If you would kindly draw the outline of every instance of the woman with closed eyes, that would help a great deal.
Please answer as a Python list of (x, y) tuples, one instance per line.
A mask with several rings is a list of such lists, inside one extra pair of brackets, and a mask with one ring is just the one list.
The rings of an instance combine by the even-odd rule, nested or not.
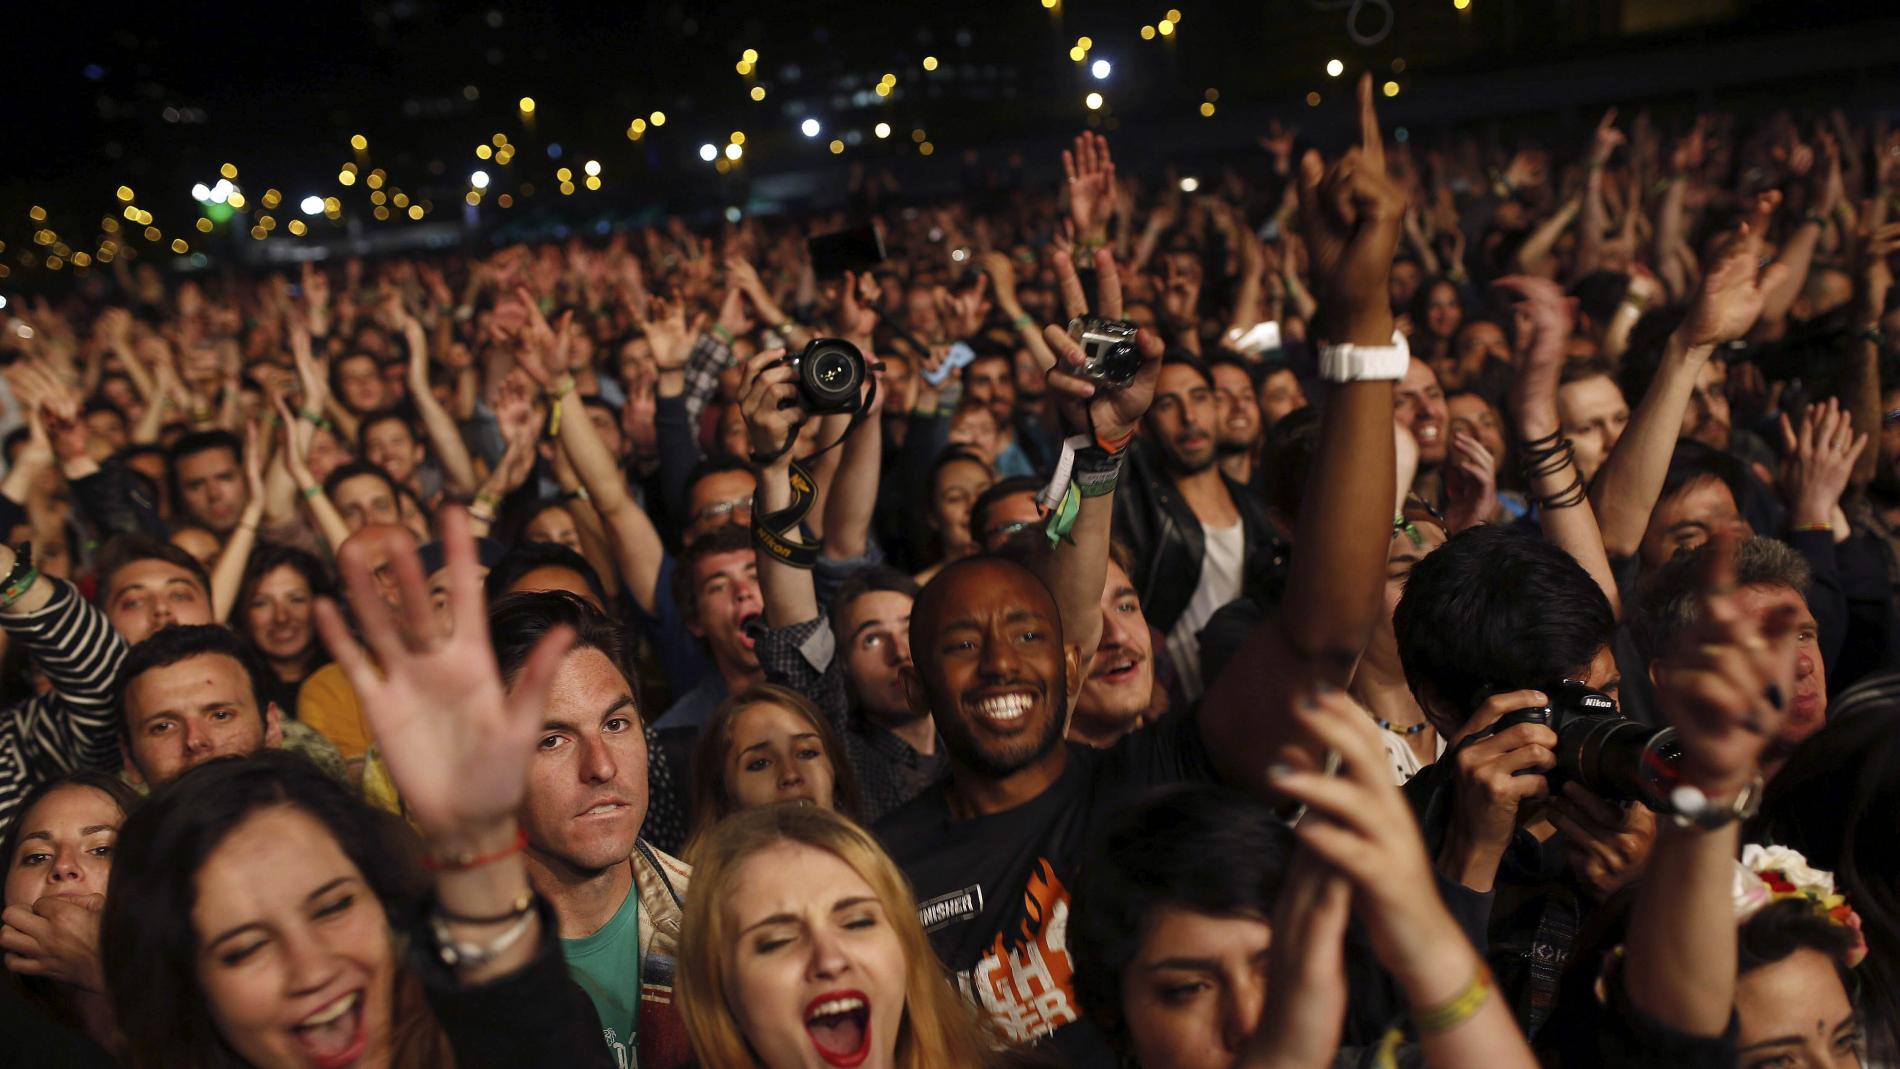
[(688, 901), (683, 921), (679, 989), (681, 1010), (700, 1065), (712, 1069), (933, 1069), (1029, 1065), (1020, 1054), (996, 1047), (947, 980), (918, 919), (916, 903), (902, 874), (866, 831), (832, 812), (813, 806), (778, 805), (746, 810), (723, 821), (701, 843), (695, 858), (695, 893)]

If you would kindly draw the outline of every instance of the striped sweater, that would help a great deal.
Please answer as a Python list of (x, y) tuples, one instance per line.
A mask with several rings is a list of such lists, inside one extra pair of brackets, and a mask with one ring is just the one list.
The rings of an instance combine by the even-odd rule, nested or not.
[(9, 702), (0, 712), (0, 829), (9, 824), (21, 799), (38, 783), (78, 769), (113, 770), (120, 764), (114, 685), (128, 648), (101, 611), (81, 597), (70, 583), (48, 577), (39, 581), (57, 585), (52, 599), (38, 611), (23, 615), (0, 615), (0, 626), (20, 645), (51, 685), (49, 692), (20, 700), (17, 694), (0, 698)]

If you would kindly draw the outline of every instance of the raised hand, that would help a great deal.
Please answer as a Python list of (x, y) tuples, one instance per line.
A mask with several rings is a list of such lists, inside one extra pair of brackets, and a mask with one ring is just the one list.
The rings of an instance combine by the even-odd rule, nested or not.
[(998, 306), (1013, 316), (1021, 313), (1020, 304), (1017, 299), (1017, 279), (1014, 266), (1008, 254), (999, 250), (993, 250), (978, 257), (978, 265), (990, 281)]
[(1779, 261), (1762, 268), (1762, 238), (1781, 197), (1778, 191), (1758, 194), (1751, 218), (1741, 223), (1716, 246), (1713, 261), (1691, 301), (1688, 314), (1678, 331), (1683, 342), (1690, 347), (1714, 346), (1744, 337), (1760, 316), (1767, 291), (1777, 286), (1791, 268)]
[(1361, 143), (1327, 168), (1317, 151), (1309, 150), (1301, 159), (1300, 188), (1311, 273), (1325, 319), (1324, 334), (1330, 342), (1385, 346), (1391, 344), (1393, 325), (1386, 279), (1402, 229), (1405, 196), (1386, 174), (1384, 147), (1373, 102), (1371, 76), (1363, 75), (1358, 88)]
[(1258, 139), (1259, 143), (1273, 158), (1276, 172), (1283, 175), (1289, 173), (1290, 169), (1291, 154), (1299, 131), (1297, 127), (1285, 126), (1276, 119), (1270, 121), (1267, 134)]
[(525, 319), (516, 356), (517, 364), (526, 375), (545, 391), (553, 387), (559, 372), (564, 372), (568, 362), (569, 335), (567, 329), (572, 315), (571, 311), (564, 313), (557, 325), (551, 326), (541, 312), (531, 293), (523, 286), (516, 290), (516, 302), (525, 307)]
[[(475, 547), (465, 510), (452, 506), (442, 514), (442, 532), (449, 582), (450, 634), (440, 634), (417, 552), (408, 536), (391, 531), (354, 536), (338, 553), (338, 565), (353, 615), (362, 627), (363, 645), (352, 636), (336, 603), (325, 598), (317, 607), (317, 624), (328, 649), (355, 688), (410, 817), (438, 850), (484, 849), (509, 836), (525, 787), (555, 673), (575, 638), (570, 628), (553, 630), (538, 643), (509, 689), (505, 691), (490, 643)], [(388, 604), (372, 571), (385, 558), (394, 577), (397, 605)]]
[(1295, 716), (1304, 728), (1342, 760), (1337, 776), (1328, 776), (1317, 770), (1275, 767), (1268, 774), (1275, 788), (1308, 808), (1294, 830), (1303, 848), (1351, 882), (1354, 911), (1364, 925), (1376, 955), (1416, 1006), (1442, 1001), (1447, 980), (1453, 990), (1469, 977), (1477, 956), (1442, 903), (1413, 811), (1392, 779), (1389, 760), (1369, 715), (1342, 691), (1328, 690), (1295, 701)]
[(954, 293), (941, 286), (935, 288), (933, 295), (939, 316), (947, 336), (953, 339), (971, 338), (981, 330), (984, 314), (983, 304), (989, 281), (987, 274), (979, 274), (974, 288), (962, 293)]
[[(1085, 354), (1063, 326), (1048, 325), (1043, 334), (1057, 360), (1045, 378), (1067, 427), (1091, 433), (1098, 442), (1106, 445), (1124, 442), (1135, 431), (1152, 401), (1165, 345), (1157, 333), (1145, 328), (1136, 333), (1136, 341), (1142, 356), (1142, 365), (1125, 388), (1103, 389), (1074, 371), (1086, 362)], [(1122, 282), (1118, 265), (1109, 249), (1097, 249), (1093, 257), (1097, 272), (1099, 307), (1096, 314), (1108, 319), (1120, 319), (1123, 314)], [(1072, 319), (1089, 315), (1086, 296), (1071, 259), (1058, 256), (1056, 266), (1066, 313)]]
[(800, 405), (795, 370), (779, 363), (785, 352), (782, 348), (761, 352), (746, 362), (742, 369), (739, 402), (752, 452), (762, 455), (780, 454), (771, 466), (782, 467), (790, 463), (793, 451), (789, 446), (807, 421), (807, 414)]
[(1625, 135), (1614, 126), (1617, 115), (1617, 109), (1613, 107), (1606, 111), (1594, 132), (1592, 145), (1588, 159), (1591, 166), (1599, 168), (1606, 164), (1616, 148), (1626, 142)]
[(270, 400), (279, 415), (279, 443), (286, 469), (300, 490), (319, 484), (307, 465), (308, 432), (289, 408), (288, 403), (280, 392), (271, 391)]
[(1834, 397), (1823, 403), (1806, 406), (1798, 434), (1784, 412), (1779, 418), (1784, 447), (1781, 487), (1790, 510), (1790, 523), (1798, 529), (1806, 525), (1830, 524), (1858, 460), (1869, 441), (1869, 435), (1855, 433), (1851, 419)]
[(1070, 213), (1077, 235), (1088, 240), (1099, 240), (1105, 236), (1106, 222), (1112, 212), (1116, 191), (1114, 167), (1106, 138), (1092, 132), (1085, 132), (1075, 138), (1073, 150), (1063, 150), (1062, 158), (1068, 185)]
[(1738, 540), (1731, 534), (1722, 534), (1707, 545), (1699, 593), (1699, 620), (1663, 663), (1658, 682), (1658, 703), (1677, 732), (1683, 753), (1681, 779), (1713, 799), (1727, 799), (1737, 794), (1759, 774), (1762, 754), (1787, 717), (1795, 673), (1797, 615), (1791, 606), (1780, 607), (1764, 624), (1758, 624), (1737, 589), (1734, 559)]
[(684, 371), (695, 343), (705, 324), (706, 313), (698, 313), (688, 322), (683, 301), (654, 297), (648, 302), (647, 315), (643, 318), (636, 312), (633, 317), (634, 325), (647, 337), (655, 367), (661, 373)]
[(717, 323), (735, 338), (749, 333), (755, 328), (756, 322), (743, 290), (736, 286), (727, 289), (720, 307)]
[(867, 344), (877, 324), (876, 304), (881, 294), (881, 288), (874, 275), (867, 271), (860, 276), (848, 271), (844, 273), (839, 295), (839, 319), (838, 328), (844, 337)]

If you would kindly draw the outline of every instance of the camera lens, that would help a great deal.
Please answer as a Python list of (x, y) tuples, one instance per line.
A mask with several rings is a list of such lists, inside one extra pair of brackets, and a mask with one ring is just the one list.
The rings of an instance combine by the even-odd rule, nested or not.
[(799, 356), (800, 387), (807, 409), (814, 412), (850, 412), (857, 408), (865, 373), (863, 357), (853, 344), (835, 339), (820, 339), (810, 344)]
[(1141, 357), (1137, 346), (1131, 342), (1121, 342), (1106, 347), (1100, 362), (1100, 378), (1105, 384), (1113, 386), (1124, 386), (1131, 382), (1141, 365)]
[(1660, 813), (1670, 811), (1669, 792), (1674, 785), (1681, 756), (1673, 728), (1653, 728), (1619, 716), (1578, 716), (1559, 728), (1558, 770), (1601, 797), (1617, 801), (1641, 801)]

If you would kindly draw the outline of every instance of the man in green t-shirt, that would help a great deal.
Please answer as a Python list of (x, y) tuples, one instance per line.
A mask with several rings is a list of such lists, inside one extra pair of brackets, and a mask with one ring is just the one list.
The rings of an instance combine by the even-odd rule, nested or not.
[(532, 886), (552, 907), (572, 976), (592, 996), (607, 1041), (620, 1065), (642, 1069), (676, 1069), (691, 1062), (691, 1049), (672, 999), (673, 963), (689, 869), (638, 839), (647, 809), (647, 745), (633, 685), (625, 667), (631, 644), (613, 621), (572, 594), (549, 592), (507, 594), (491, 605), (490, 630), (502, 675), (511, 685), (539, 638), (558, 627), (570, 628), (576, 640), (559, 667), (549, 700), (519, 819), (527, 839), (526, 857)]

